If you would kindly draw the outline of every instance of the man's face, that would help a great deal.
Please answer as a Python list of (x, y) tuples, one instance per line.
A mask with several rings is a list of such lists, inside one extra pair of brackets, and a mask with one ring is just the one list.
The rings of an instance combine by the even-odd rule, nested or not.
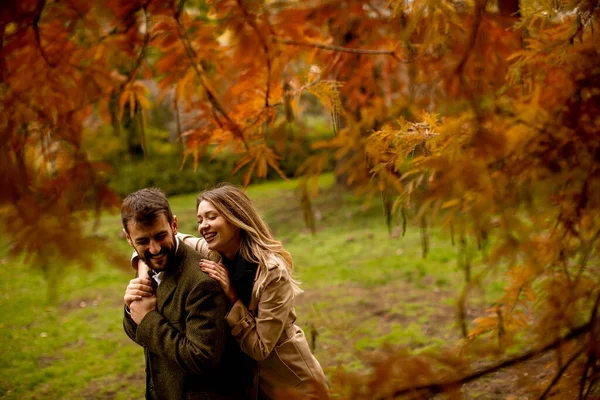
[(175, 235), (177, 232), (177, 218), (174, 216), (172, 224), (169, 224), (165, 215), (161, 214), (152, 224), (148, 226), (130, 221), (128, 224), (128, 233), (126, 232), (127, 239), (129, 243), (137, 252), (140, 258), (151, 268), (157, 271), (161, 271), (165, 269), (175, 253)]

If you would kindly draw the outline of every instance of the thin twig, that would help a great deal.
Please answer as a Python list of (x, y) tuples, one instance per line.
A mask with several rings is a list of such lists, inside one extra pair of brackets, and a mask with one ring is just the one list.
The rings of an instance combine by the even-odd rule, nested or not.
[[(584, 399), (587, 395), (587, 391), (584, 396), (585, 385), (587, 378), (587, 374), (590, 368), (592, 368), (596, 359), (595, 355), (596, 339), (596, 329), (598, 309), (600, 302), (600, 292), (596, 298), (594, 306), (590, 320), (591, 326), (591, 331), (589, 347), (589, 353), (580, 382), (580, 392), (579, 399)], [(592, 385), (592, 384), (588, 388), (588, 393)]]
[(41, 40), (39, 26), (39, 22), (45, 6), (46, 0), (38, 0), (36, 7), (35, 13), (35, 17), (33, 23), (33, 28), (35, 36), (36, 42), (40, 51), (42, 57), (48, 65), (52, 68), (56, 67), (56, 64), (50, 62), (45, 52), (41, 43)]
[(586, 266), (589, 258), (595, 246), (597, 241), (600, 237), (600, 229), (595, 232), (595, 233), (591, 240), (590, 239), (589, 244), (586, 249), (584, 249), (578, 264), (579, 264), (579, 268), (577, 272), (576, 276), (574, 280), (574, 285), (577, 285), (582, 276)]
[(134, 67), (130, 73), (127, 80), (121, 85), (122, 89), (124, 87), (133, 80), (134, 80), (138, 73), (145, 58), (150, 39), (149, 28), (150, 27), (149, 18), (146, 4), (142, 8), (144, 13), (145, 33), (144, 39)]
[(595, 357), (593, 353), (589, 353), (587, 358), (583, 373), (581, 377), (580, 382), (579, 400), (583, 400), (586, 397), (585, 392), (585, 387), (587, 379), (588, 373), (588, 372), (593, 365), (595, 361)]
[(583, 347), (573, 354), (569, 359), (559, 370), (544, 392), (543, 392), (539, 398), (539, 400), (544, 400), (551, 390), (560, 379), (564, 373), (575, 359), (580, 356), (583, 352)]
[(461, 86), (463, 90), (468, 97), (469, 102), (476, 116), (476, 120), (478, 125), (478, 132), (481, 125), (482, 125), (481, 121), (480, 108), (479, 104), (477, 103), (471, 90), (468, 90), (466, 77), (464, 75), (464, 68), (469, 58), (475, 47), (477, 40), (479, 29), (481, 25), (484, 11), (488, 0), (475, 0), (475, 20), (468, 43), (466, 47), (466, 50), (456, 68), (456, 73), (459, 77)]
[(185, 4), (185, 0), (180, 0), (178, 5), (174, 12), (174, 16), (176, 20), (179, 20), (179, 17), (182, 11)]
[(7, 70), (6, 65), (5, 57), (3, 49), (5, 29), (6, 25), (3, 20), (1, 23), (0, 21), (0, 83), (2, 83), (6, 81)]
[(273, 41), (283, 44), (297, 46), (312, 47), (332, 51), (368, 55), (387, 55), (392, 57), (399, 62), (404, 63), (410, 63), (410, 61), (404, 60), (399, 57), (393, 50), (381, 50), (361, 49), (357, 49), (345, 47), (317, 43), (303, 42), (293, 40), (285, 39), (274, 37)]
[(177, 136), (178, 140), (182, 141), (181, 132), (181, 123), (180, 116), (178, 98), (176, 90), (175, 93), (173, 97), (173, 103), (175, 111), (176, 121)]
[[(110, 36), (115, 35), (118, 31), (119, 26), (125, 22), (131, 19), (131, 17), (140, 9), (138, 8), (132, 8), (130, 12), (122, 19), (109, 31), (105, 34), (99, 37), (98, 39), (98, 43), (100, 43)], [(125, 28), (128, 29), (134, 24), (130, 24)]]

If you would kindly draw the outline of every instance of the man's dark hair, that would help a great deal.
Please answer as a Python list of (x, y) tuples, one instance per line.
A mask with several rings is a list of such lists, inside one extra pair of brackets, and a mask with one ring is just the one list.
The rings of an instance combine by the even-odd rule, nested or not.
[(128, 234), (128, 223), (133, 220), (135, 223), (139, 223), (145, 226), (152, 225), (161, 215), (165, 215), (169, 224), (173, 223), (173, 215), (168, 201), (165, 195), (160, 189), (154, 188), (145, 188), (130, 194), (124, 199), (121, 210), (121, 218), (124, 229)]

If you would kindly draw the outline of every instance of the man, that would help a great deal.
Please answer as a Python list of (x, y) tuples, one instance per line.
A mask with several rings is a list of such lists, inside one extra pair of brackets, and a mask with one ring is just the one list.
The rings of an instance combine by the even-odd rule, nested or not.
[(143, 189), (127, 196), (122, 205), (121, 216), (126, 238), (141, 259), (149, 265), (156, 282), (155, 297), (142, 297), (135, 295), (141, 286), (154, 284), (147, 278), (136, 278), (130, 282), (125, 295), (124, 329), (129, 337), (144, 348), (146, 360), (146, 399), (244, 399), (250, 372), (239, 350), (227, 332), (225, 318), (227, 301), (217, 282), (201, 271), (199, 267), (200, 256), (177, 239), (177, 221), (164, 194), (159, 189)]

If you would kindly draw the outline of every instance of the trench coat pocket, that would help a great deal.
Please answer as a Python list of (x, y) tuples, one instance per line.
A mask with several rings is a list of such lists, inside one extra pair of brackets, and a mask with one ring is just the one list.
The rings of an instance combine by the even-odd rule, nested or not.
[(276, 346), (268, 358), (260, 363), (260, 374), (263, 379), (275, 387), (295, 387), (304, 381), (312, 378), (307, 364), (300, 349), (293, 340), (289, 340), (277, 346)]

